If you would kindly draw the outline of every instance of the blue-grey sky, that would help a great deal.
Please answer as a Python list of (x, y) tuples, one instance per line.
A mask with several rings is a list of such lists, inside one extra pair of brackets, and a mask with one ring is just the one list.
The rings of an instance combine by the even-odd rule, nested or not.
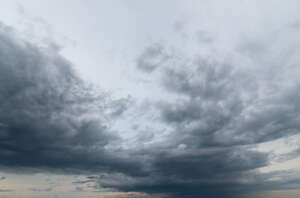
[(0, 198), (164, 198), (218, 198), (298, 198), (300, 193), (300, 53), (300, 2), (296, 0), (230, 0), (226, 1), (208, 0), (187, 1), (171, 0), (160, 1), (120, 0), (43, 0), (28, 0), (24, 1), (4, 0), (0, 8)]

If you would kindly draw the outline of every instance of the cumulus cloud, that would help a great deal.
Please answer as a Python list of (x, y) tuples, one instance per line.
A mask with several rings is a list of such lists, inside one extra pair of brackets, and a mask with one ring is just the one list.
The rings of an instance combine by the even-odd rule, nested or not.
[(39, 48), (19, 38), (17, 32), (1, 23), (0, 30), (0, 123), (0, 156), (1, 160), (0, 165), (6, 168), (15, 170), (25, 168), (33, 170), (64, 170), (93, 171), (97, 170), (110, 171), (131, 171), (136, 175), (139, 171), (139, 166), (127, 159), (111, 154), (105, 147), (119, 140), (110, 128), (112, 117), (120, 116), (127, 107), (128, 99), (113, 100), (103, 91), (92, 87), (81, 80), (73, 69), (72, 64), (61, 56), (58, 51), (46, 48)]
[[(259, 144), (287, 137), (299, 133), (300, 129), (299, 93), (300, 89), (298, 78), (300, 71), (297, 65), (299, 60), (295, 55), (300, 53), (298, 47), (286, 44), (295, 41), (294, 33), (289, 30), (282, 31), (272, 38), (272, 30), (267, 32), (261, 38), (251, 39), (244, 39), (238, 43), (233, 52), (229, 54), (230, 58), (214, 55), (191, 54), (183, 52), (178, 46), (161, 46), (162, 49), (173, 48), (172, 54), (168, 53), (168, 58), (156, 65), (150, 71), (139, 68), (142, 59), (148, 60), (150, 56), (144, 57), (149, 50), (145, 50), (137, 60), (137, 68), (159, 81), (158, 85), (169, 95), (158, 99), (156, 105), (158, 117), (163, 124), (168, 127), (170, 131), (164, 146), (157, 146), (141, 151), (142, 155), (148, 156), (151, 162), (149, 170), (151, 177), (136, 180), (126, 185), (118, 184), (119, 189), (127, 191), (136, 191), (152, 193), (166, 193), (171, 197), (228, 197), (243, 197), (244, 192), (274, 189), (282, 189), (293, 186), (298, 186), (298, 178), (288, 177), (282, 178), (278, 181), (271, 181), (276, 173), (265, 174), (258, 172), (259, 168), (268, 166), (271, 159), (270, 153), (259, 152), (254, 149)], [(155, 57), (163, 57), (165, 52), (156, 51)], [(280, 57), (275, 54), (286, 54)], [(298, 153), (297, 150), (289, 154)], [(270, 39), (265, 39), (267, 34)]]
[[(46, 171), (58, 171), (62, 173), (84, 173), (92, 175), (73, 181), (76, 192), (84, 192), (91, 189), (95, 192), (129, 192), (128, 197), (152, 196), (156, 197), (193, 198), (197, 197), (212, 198), (220, 197), (229, 198), (247, 197), (249, 192), (295, 188), (299, 187), (299, 174), (293, 175), (296, 171), (286, 172), (282, 171), (267, 173), (263, 173), (259, 170), (268, 166), (274, 158), (273, 153), (259, 151), (256, 146), (300, 133), (300, 83), (298, 79), (300, 72), (299, 65), (299, 47), (291, 44), (297, 41), (294, 33), (296, 26), (280, 30), (271, 28), (255, 36), (248, 34), (233, 43), (229, 51), (223, 52), (223, 48), (203, 53), (198, 50), (198, 45), (218, 45), (219, 40), (206, 31), (196, 31), (196, 45), (186, 49), (196, 49), (185, 51), (171, 41), (172, 45), (167, 43), (151, 44), (144, 49), (136, 59), (136, 68), (152, 80), (162, 92), (148, 99), (147, 106), (152, 106), (141, 110), (132, 104), (133, 98), (112, 99), (104, 92), (88, 85), (76, 74), (72, 65), (53, 48), (41, 48), (20, 39), (14, 33), (12, 29), (1, 24), (0, 32), (0, 166), (11, 171), (23, 170)], [(125, 140), (120, 133), (131, 130), (135, 131), (134, 141)], [(297, 149), (279, 158), (283, 161), (298, 156), (300, 152)], [(124, 114), (126, 124), (122, 123), (116, 128), (112, 125)], [(34, 192), (51, 191), (51, 188), (31, 188)], [(185, 30), (180, 26), (180, 34)], [(125, 113), (128, 108), (132, 114)], [(183, 39), (188, 40), (188, 33)], [(137, 122), (143, 117), (142, 123)]]

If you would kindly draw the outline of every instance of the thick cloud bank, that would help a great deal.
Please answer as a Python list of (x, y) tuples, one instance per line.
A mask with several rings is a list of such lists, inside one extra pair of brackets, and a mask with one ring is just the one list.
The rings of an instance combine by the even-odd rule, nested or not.
[[(286, 47), (287, 43), (294, 40), (295, 29), (289, 29), (277, 35), (281, 39), (257, 40), (246, 39), (241, 41), (230, 54), (225, 56), (216, 50), (215, 54), (202, 54), (196, 50), (186, 52), (174, 43), (156, 43), (146, 47), (136, 61), (137, 69), (144, 73), (144, 77), (156, 84), (164, 92), (163, 96), (153, 96), (152, 101), (152, 109), (147, 112), (153, 114), (155, 122), (160, 124), (154, 127), (154, 135), (145, 143), (141, 143), (128, 150), (133, 159), (140, 161), (144, 171), (148, 173), (140, 177), (133, 177), (125, 173), (112, 175), (92, 176), (81, 182), (86, 183), (94, 182), (105, 188), (113, 188), (128, 192), (133, 191), (155, 194), (162, 194), (168, 197), (185, 197), (189, 198), (200, 197), (207, 198), (226, 197), (230, 198), (251, 197), (258, 197), (257, 192), (271, 190), (299, 188), (299, 179), (297, 170), (262, 173), (260, 169), (268, 166), (278, 157), (274, 153), (258, 151), (257, 146), (277, 140), (299, 134), (300, 128), (299, 94), (300, 88), (299, 76), (300, 70), (297, 66), (299, 59), (296, 55), (300, 52), (297, 46)], [(297, 149), (291, 153), (279, 157), (282, 161), (296, 157), (299, 153)], [(162, 131), (159, 127), (165, 128), (166, 133), (156, 140), (156, 135)], [(266, 35), (272, 35), (272, 31), (266, 31)], [(291, 39), (282, 41), (283, 37)], [(287, 56), (278, 56), (283, 53)]]
[(139, 169), (136, 164), (111, 154), (104, 148), (118, 139), (110, 129), (111, 117), (116, 117), (116, 113), (120, 114), (126, 106), (126, 100), (111, 101), (105, 93), (85, 84), (76, 74), (73, 70), (72, 65), (57, 52), (52, 49), (38, 48), (33, 45), (18, 38), (13, 30), (1, 24), (0, 29), (0, 132), (0, 165), (11, 169), (26, 168), (31, 169), (91, 171), (101, 170), (106, 171), (134, 171), (133, 174), (139, 174)]
[[(259, 168), (268, 166), (274, 157), (272, 153), (259, 152), (255, 149), (257, 145), (298, 134), (300, 130), (300, 99), (299, 62), (299, 47), (291, 44), (297, 40), (295, 33), (300, 31), (294, 27), (283, 25), (280, 30), (276, 29), (265, 30), (260, 36), (254, 39), (244, 39), (238, 40), (229, 53), (215, 48), (212, 52), (201, 53), (204, 45), (189, 47), (190, 51), (184, 51), (174, 42), (151, 45), (145, 49), (137, 59), (137, 68), (146, 74), (147, 78), (153, 79), (164, 92), (164, 97), (157, 96), (156, 102), (157, 114), (157, 119), (168, 128), (169, 132), (164, 143), (143, 150), (142, 155), (148, 156), (151, 162), (151, 177), (141, 180), (131, 185), (120, 185), (122, 190), (147, 192), (152, 193), (166, 193), (172, 197), (243, 197), (245, 192), (299, 187), (298, 178), (293, 177), (281, 171), (267, 174), (260, 173)], [(291, 155), (298, 153), (296, 149)]]
[[(96, 191), (141, 192), (159, 196), (189, 198), (215, 198), (219, 197), (230, 198), (246, 197), (248, 192), (294, 188), (299, 187), (299, 178), (284, 176), (286, 172), (261, 173), (259, 169), (268, 166), (275, 156), (271, 153), (259, 151), (257, 145), (287, 137), (300, 133), (300, 114), (299, 47), (290, 43), (295, 42), (295, 32), (299, 32), (298, 27), (290, 26), (283, 31), (266, 30), (266, 36), (253, 39), (244, 39), (240, 42), (236, 42), (229, 53), (222, 54), (223, 50), (204, 53), (198, 52), (198, 47), (213, 45), (218, 41), (211, 36), (200, 39), (202, 34), (196, 33), (202, 43), (197, 43), (187, 51), (182, 50), (175, 44), (161, 43), (148, 46), (137, 59), (137, 70), (150, 82), (156, 83), (157, 88), (162, 91), (162, 95), (155, 95), (147, 101), (149, 106), (141, 108), (130, 103), (125, 99), (113, 100), (103, 91), (86, 84), (75, 72), (72, 65), (55, 49), (38, 47), (19, 38), (15, 32), (5, 25), (0, 25), (0, 165), (2, 170), (31, 172), (32, 171), (55, 171), (61, 173), (85, 173), (89, 175), (85, 180), (73, 181), (75, 185), (88, 185)], [(132, 137), (134, 144), (129, 144), (123, 133), (132, 130), (137, 131), (138, 137)], [(120, 119), (126, 122), (142, 120), (138, 126), (125, 128), (132, 123), (113, 125)], [(299, 156), (299, 148), (280, 158), (282, 160)], [(51, 191), (51, 189), (32, 188), (31, 191)], [(152, 119), (142, 119), (134, 115), (152, 116)], [(150, 125), (147, 135), (141, 125)], [(83, 186), (76, 186), (77, 191), (84, 191)], [(127, 107), (131, 113), (126, 114)], [(274, 177), (281, 178), (274, 181)]]

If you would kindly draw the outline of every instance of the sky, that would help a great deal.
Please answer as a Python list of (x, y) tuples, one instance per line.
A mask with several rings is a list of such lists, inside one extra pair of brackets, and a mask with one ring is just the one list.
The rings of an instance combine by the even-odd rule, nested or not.
[(28, 0), (24, 1), (2, 0), (0, 8), (0, 198), (220, 198), (298, 198), (300, 194), (300, 61), (300, 2), (296, 0), (191, 0), (187, 1), (173, 0), (155, 1), (137, 0)]

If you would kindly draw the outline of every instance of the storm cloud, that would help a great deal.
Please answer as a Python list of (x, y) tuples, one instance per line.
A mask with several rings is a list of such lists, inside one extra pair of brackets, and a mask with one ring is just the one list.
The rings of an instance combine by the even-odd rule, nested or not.
[[(83, 80), (71, 62), (65, 58), (55, 44), (48, 41), (48, 46), (40, 46), (21, 37), (19, 31), (0, 23), (0, 171), (25, 174), (44, 173), (77, 176), (70, 182), (74, 193), (116, 193), (116, 197), (216, 198), (255, 198), (259, 192), (300, 188), (299, 170), (271, 170), (272, 165), (299, 157), (300, 149), (299, 144), (279, 155), (267, 147), (278, 141), (282, 141), (298, 136), (300, 131), (300, 89), (299, 46), (292, 44), (298, 41), (299, 28), (294, 22), (267, 28), (256, 24), (252, 26), (259, 32), (244, 31), (227, 26), (225, 30), (233, 28), (231, 39), (208, 30), (197, 29), (186, 33), (185, 29), (189, 24), (178, 24), (176, 31), (162, 42), (151, 42), (142, 48), (138, 56), (134, 58), (134, 66), (127, 68), (138, 81), (139, 86), (132, 86), (131, 93), (141, 87), (151, 94), (148, 98), (131, 95), (127, 97), (113, 97), (109, 90), (104, 90)], [(36, 193), (53, 193), (55, 185), (28, 187), (27, 191)], [(6, 182), (10, 177), (0, 176), (0, 182)], [(11, 192), (1, 187), (0, 192)]]
[[(150, 71), (143, 68), (141, 58), (150, 63), (149, 56), (155, 62), (156, 58), (165, 56), (164, 52), (156, 52), (154, 57), (153, 52), (146, 49), (137, 60), (137, 68), (154, 78), (160, 87), (168, 93), (168, 97), (156, 99), (157, 118), (170, 129), (165, 146), (158, 147), (144, 151), (143, 155), (150, 156), (152, 161), (151, 172), (152, 177), (147, 180), (140, 180), (134, 185), (120, 185), (122, 190), (155, 193), (166, 193), (173, 197), (236, 197), (243, 197), (243, 192), (285, 188), (285, 184), (293, 183), (297, 187), (297, 179), (286, 178), (278, 183), (269, 181), (271, 175), (266, 175), (257, 171), (260, 168), (268, 166), (271, 159), (270, 153), (266, 153), (255, 151), (255, 145), (299, 134), (300, 124), (299, 98), (300, 85), (297, 77), (300, 73), (299, 68), (295, 66), (298, 62), (298, 58), (291, 60), (290, 56), (274, 57), (274, 49), (278, 53), (285, 54), (289, 53), (294, 55), (299, 53), (299, 49), (295, 47), (285, 48), (285, 44), (279, 39), (272, 44), (258, 40), (243, 40), (236, 48), (234, 53), (230, 54), (231, 58), (223, 58), (216, 56), (190, 55), (173, 46), (161, 46), (160, 49), (172, 49), (172, 54), (168, 54), (168, 58), (154, 65)], [(282, 31), (278, 37), (288, 37), (294, 31)]]
[(6, 168), (12, 169), (27, 168), (34, 171), (39, 169), (52, 170), (69, 170), (88, 171), (92, 170), (115, 171), (133, 171), (133, 174), (139, 174), (139, 167), (130, 161), (110, 154), (104, 147), (119, 139), (109, 128), (111, 116), (116, 119), (116, 113), (120, 116), (126, 107), (126, 100), (111, 100), (105, 92), (83, 82), (77, 75), (73, 68), (72, 64), (62, 57), (59, 52), (52, 49), (34, 47), (34, 45), (19, 38), (13, 29), (1, 24), (0, 35), (0, 105), (1, 110), (0, 117), (0, 156), (1, 160), (0, 165)]

